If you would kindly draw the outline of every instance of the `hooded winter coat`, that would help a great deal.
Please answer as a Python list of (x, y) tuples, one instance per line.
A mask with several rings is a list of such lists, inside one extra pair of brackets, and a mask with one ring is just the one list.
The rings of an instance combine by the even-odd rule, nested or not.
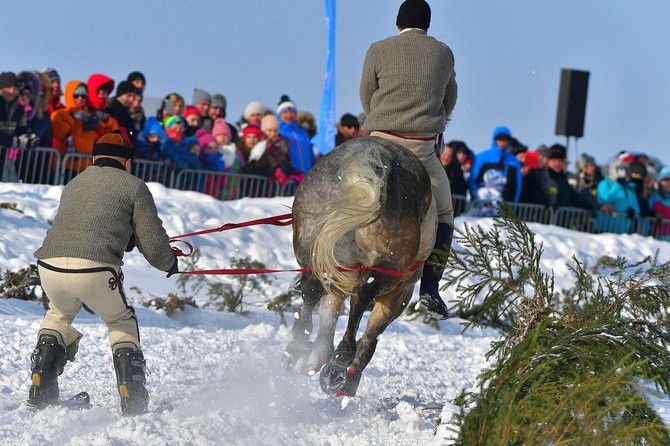
[(602, 214), (598, 214), (594, 223), (594, 229), (598, 232), (630, 233), (632, 226), (633, 218), (640, 215), (640, 208), (636, 193), (636, 188), (635, 184), (627, 180), (618, 176), (616, 168), (625, 167), (622, 163), (615, 163), (610, 166), (610, 174), (599, 183), (597, 187), (597, 198), (602, 205), (612, 205), (615, 211), (615, 215)]
[[(99, 137), (117, 128), (116, 122), (108, 115), (91, 109), (88, 105), (80, 108), (75, 105), (74, 92), (80, 85), (87, 86), (84, 82), (74, 80), (67, 83), (64, 94), (65, 102), (65, 108), (54, 112), (51, 117), (53, 138), (52, 144), (63, 158), (68, 150), (74, 150), (79, 153), (92, 153), (93, 146)], [(70, 163), (66, 168), (70, 169), (74, 166)], [(71, 136), (71, 145), (67, 142)], [(89, 161), (88, 165), (93, 164)]]
[(497, 127), (494, 131), (492, 137), (492, 144), (488, 149), (480, 153), (476, 154), (468, 181), (471, 197), (477, 197), (477, 191), (482, 185), (484, 174), (487, 170), (494, 169), (501, 171), (507, 180), (502, 191), (502, 196), (505, 201), (512, 202), (519, 202), (522, 186), (523, 179), (521, 169), (521, 165), (515, 156), (506, 149), (502, 149), (497, 146), (495, 138), (497, 135), (504, 134), (511, 138), (511, 133), (509, 129), (505, 127)]
[(107, 105), (106, 100), (98, 97), (97, 92), (102, 86), (107, 87), (110, 93), (114, 90), (114, 80), (103, 74), (97, 73), (90, 76), (87, 82), (89, 93), (88, 103), (91, 108), (98, 110), (104, 111)]

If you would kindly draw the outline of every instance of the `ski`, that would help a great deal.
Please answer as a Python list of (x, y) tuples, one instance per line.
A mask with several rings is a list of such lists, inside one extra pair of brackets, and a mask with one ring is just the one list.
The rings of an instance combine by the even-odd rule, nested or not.
[[(63, 407), (67, 408), (80, 410), (81, 409), (88, 409), (92, 407), (92, 405), (90, 402), (90, 395), (86, 392), (80, 392), (75, 395), (69, 398), (62, 400), (50, 405), (51, 406)], [(45, 407), (40, 407), (34, 404), (30, 400), (26, 402), (28, 410), (37, 410), (42, 409)]]
[(78, 393), (70, 398), (60, 401), (56, 404), (59, 406), (75, 409), (91, 408), (92, 404), (90, 402), (90, 396), (87, 392), (83, 391)]
[[(44, 407), (39, 407), (33, 404), (29, 400), (25, 403), (28, 410), (35, 411), (43, 409), (47, 407), (62, 407), (75, 410), (91, 409), (93, 405), (90, 401), (90, 395), (84, 391), (76, 394), (70, 397)], [(157, 404), (155, 408), (147, 410), (145, 413), (154, 413), (159, 414), (174, 411), (174, 404), (167, 400), (163, 400)], [(3, 407), (4, 410), (13, 410), (17, 409), (21, 406), (20, 402), (15, 404), (8, 404)]]

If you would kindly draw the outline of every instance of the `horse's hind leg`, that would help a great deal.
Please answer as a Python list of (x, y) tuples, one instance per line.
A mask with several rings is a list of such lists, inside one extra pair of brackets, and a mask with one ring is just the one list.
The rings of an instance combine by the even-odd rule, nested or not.
[(405, 309), (411, 297), (413, 285), (408, 290), (402, 291), (400, 294), (394, 293), (375, 303), (365, 331), (357, 343), (357, 347), (355, 356), (348, 368), (348, 372), (346, 385), (340, 390), (340, 394), (348, 396), (354, 396), (356, 392), (363, 371), (366, 367), (374, 354), (379, 338), (391, 322), (401, 315)]
[(314, 347), (310, 361), (313, 366), (313, 371), (319, 371), (323, 365), (329, 362), (333, 358), (334, 347), (333, 343), (337, 322), (342, 310), (344, 298), (338, 295), (328, 293), (322, 298), (319, 313), (319, 329), (314, 342)]
[(362, 370), (352, 370), (350, 366), (357, 352), (356, 335), (363, 313), (375, 297), (385, 282), (389, 280), (389, 277), (377, 272), (373, 272), (361, 278), (361, 284), (358, 288), (357, 296), (352, 296), (350, 312), (344, 336), (334, 352), (332, 360), (322, 368), (320, 376), (320, 383), (323, 391), (330, 394), (354, 396)]
[(302, 296), (303, 302), (298, 315), (292, 327), (292, 340), (288, 345), (284, 353), (284, 363), (286, 368), (305, 373), (309, 371), (310, 367), (307, 363), (314, 347), (310, 339), (313, 328), (313, 324), (312, 317), (315, 305), (317, 305), (324, 293), (324, 288), (318, 279), (312, 273), (303, 273), (301, 279), (300, 288)]

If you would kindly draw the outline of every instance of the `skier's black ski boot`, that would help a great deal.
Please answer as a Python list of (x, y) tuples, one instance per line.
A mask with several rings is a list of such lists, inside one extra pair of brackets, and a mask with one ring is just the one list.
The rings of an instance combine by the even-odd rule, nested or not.
[(118, 391), (121, 399), (121, 407), (123, 415), (130, 416), (147, 412), (149, 397), (148, 392), (145, 387), (145, 361), (142, 352), (134, 350), (131, 348), (125, 347), (119, 349), (113, 354), (115, 371), (116, 371)]
[(56, 336), (49, 334), (43, 334), (39, 336), (37, 344), (31, 356), (32, 367), (31, 368), (31, 374), (32, 384), (29, 391), (29, 395), (27, 403), (28, 407), (32, 409), (41, 409), (51, 404), (56, 404), (59, 400), (59, 390), (57, 377), (62, 373), (67, 360), (66, 349), (60, 345)]
[(439, 284), (446, 266), (446, 263), (451, 246), (453, 235), (453, 226), (446, 223), (438, 223), (435, 247), (433, 251), (424, 264), (419, 293), (419, 301), (434, 318), (441, 319), (445, 319), (449, 318), (448, 308), (442, 299), (439, 293)]

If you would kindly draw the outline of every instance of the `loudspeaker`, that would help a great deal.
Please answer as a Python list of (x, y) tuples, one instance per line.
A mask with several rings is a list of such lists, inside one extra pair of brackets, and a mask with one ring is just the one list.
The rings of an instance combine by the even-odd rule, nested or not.
[(561, 135), (578, 137), (582, 137), (584, 133), (584, 123), (589, 76), (589, 72), (576, 70), (562, 69), (561, 76), (555, 132), (556, 135)]

